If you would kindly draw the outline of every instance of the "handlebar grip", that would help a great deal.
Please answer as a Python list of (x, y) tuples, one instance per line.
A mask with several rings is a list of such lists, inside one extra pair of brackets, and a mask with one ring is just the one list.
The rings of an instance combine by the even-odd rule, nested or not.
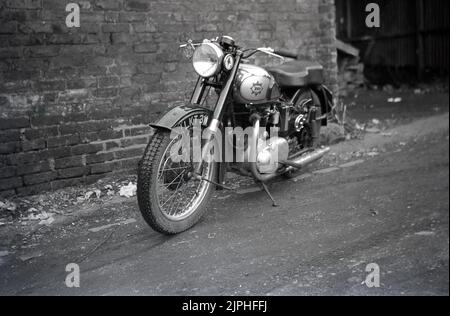
[(288, 51), (282, 50), (275, 50), (274, 53), (281, 56), (289, 58), (297, 59), (298, 55), (294, 53)]

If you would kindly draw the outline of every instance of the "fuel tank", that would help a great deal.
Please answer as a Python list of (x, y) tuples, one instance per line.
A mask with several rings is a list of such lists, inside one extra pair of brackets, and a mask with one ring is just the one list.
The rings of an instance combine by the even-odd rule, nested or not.
[(233, 100), (238, 104), (261, 104), (273, 101), (279, 98), (280, 94), (279, 88), (273, 76), (263, 68), (254, 65), (246, 64), (240, 64), (235, 81), (233, 91)]

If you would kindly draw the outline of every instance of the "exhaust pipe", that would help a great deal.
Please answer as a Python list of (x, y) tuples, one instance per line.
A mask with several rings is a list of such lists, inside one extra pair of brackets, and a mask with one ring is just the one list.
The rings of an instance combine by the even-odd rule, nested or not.
[[(311, 163), (316, 161), (323, 157), (327, 153), (331, 150), (328, 146), (324, 148), (315, 150), (309, 153), (304, 154), (297, 158), (293, 158), (293, 160), (287, 161), (280, 161), (281, 164), (288, 165), (284, 172), (288, 172), (296, 169), (300, 169)], [(261, 174), (257, 169), (256, 163), (250, 163), (250, 167), (252, 174), (257, 180), (262, 182), (266, 182), (273, 179), (281, 173), (267, 174)]]
[(327, 148), (319, 149), (315, 150), (307, 154), (302, 155), (298, 158), (290, 161), (280, 161), (281, 164), (287, 165), (286, 172), (291, 171), (295, 169), (300, 169), (309, 164), (323, 157), (326, 153), (330, 151), (330, 147), (325, 147)]

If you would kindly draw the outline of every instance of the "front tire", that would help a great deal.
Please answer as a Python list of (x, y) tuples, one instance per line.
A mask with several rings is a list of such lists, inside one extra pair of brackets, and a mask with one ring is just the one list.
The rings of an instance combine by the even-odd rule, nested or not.
[[(170, 133), (166, 131), (157, 130), (151, 139), (139, 164), (138, 169), (137, 194), (138, 202), (141, 213), (145, 221), (155, 230), (161, 233), (168, 234), (177, 234), (190, 228), (194, 225), (202, 218), (206, 211), (208, 202), (215, 186), (210, 182), (191, 179), (187, 179), (187, 171), (190, 167), (188, 163), (181, 162), (175, 164), (175, 168), (170, 168), (173, 163), (168, 156), (168, 151), (170, 154), (170, 146), (173, 145), (174, 140), (170, 138)], [(211, 180), (215, 178), (217, 171), (217, 163), (213, 162), (205, 163), (202, 169), (202, 176)], [(189, 197), (182, 199), (183, 194), (187, 194), (192, 190), (194, 185), (197, 185), (191, 199)], [(164, 201), (164, 195), (171, 195), (168, 199)], [(163, 169), (169, 165), (169, 170)], [(178, 209), (173, 209), (174, 204)], [(185, 167), (184, 171), (180, 171)], [(177, 170), (175, 174), (173, 170)]]

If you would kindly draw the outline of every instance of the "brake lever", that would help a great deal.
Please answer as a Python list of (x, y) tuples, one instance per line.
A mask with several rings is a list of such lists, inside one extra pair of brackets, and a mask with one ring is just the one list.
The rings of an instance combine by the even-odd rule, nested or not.
[(273, 53), (275, 51), (271, 48), (261, 47), (262, 48), (257, 48), (256, 50), (267, 54), (273, 56), (282, 60), (283, 62), (285, 59), (284, 57), (277, 54)]
[(187, 43), (179, 45), (179, 48), (184, 48), (188, 46), (191, 46), (191, 48), (195, 49), (195, 46), (198, 46), (202, 44), (200, 43), (193, 43), (193, 42), (190, 38), (187, 42)]

